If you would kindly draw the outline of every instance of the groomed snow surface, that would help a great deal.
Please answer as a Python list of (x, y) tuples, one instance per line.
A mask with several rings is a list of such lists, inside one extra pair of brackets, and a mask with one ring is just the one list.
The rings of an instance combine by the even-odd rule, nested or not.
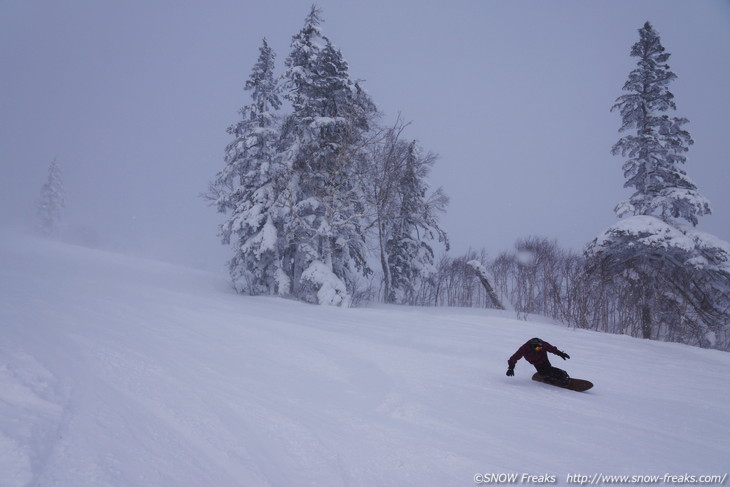
[[(730, 353), (575, 330), (559, 325), (517, 320), (512, 313), (475, 309), (389, 307), (350, 309), (314, 306), (276, 298), (238, 296), (231, 291), (224, 276), (0, 232), (0, 486), (170, 486), (471, 486), (477, 474), (528, 474), (553, 476), (556, 484), (568, 485), (568, 475), (725, 475), (730, 469)], [(595, 388), (583, 394), (531, 382), (532, 367), (520, 360), (513, 379), (505, 376), (507, 358), (527, 339), (538, 335), (572, 355), (571, 361), (553, 360), (575, 377), (593, 380)]]

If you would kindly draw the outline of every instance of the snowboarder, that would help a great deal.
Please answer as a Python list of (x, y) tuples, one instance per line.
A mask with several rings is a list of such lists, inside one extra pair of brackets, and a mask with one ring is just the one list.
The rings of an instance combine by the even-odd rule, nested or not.
[(518, 349), (508, 360), (508, 365), (507, 376), (514, 376), (514, 368), (518, 360), (523, 357), (534, 366), (540, 375), (548, 382), (554, 381), (567, 386), (570, 382), (570, 378), (566, 371), (552, 366), (547, 355), (547, 351), (560, 357), (564, 360), (569, 359), (569, 355), (559, 350), (554, 346), (538, 338), (532, 338)]

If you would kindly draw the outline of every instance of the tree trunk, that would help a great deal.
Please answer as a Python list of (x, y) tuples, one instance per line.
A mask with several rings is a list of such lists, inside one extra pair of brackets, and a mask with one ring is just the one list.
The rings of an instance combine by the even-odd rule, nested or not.
[(646, 278), (643, 288), (643, 295), (641, 311), (641, 323), (642, 337), (645, 339), (651, 339), (653, 330), (652, 319), (652, 315), (653, 293), (649, 282), (652, 278)]
[(477, 261), (469, 261), (467, 264), (472, 267), (475, 271), (479, 279), (486, 291), (487, 295), (491, 301), (492, 307), (496, 309), (504, 310), (505, 309), (489, 281), (485, 268)]
[(388, 267), (386, 248), (385, 250), (384, 234), (382, 224), (378, 223), (378, 233), (380, 256), (381, 265), (383, 273), (384, 295), (384, 303), (395, 303), (395, 298), (392, 294), (392, 286), (391, 279), (392, 281), (389, 265)]

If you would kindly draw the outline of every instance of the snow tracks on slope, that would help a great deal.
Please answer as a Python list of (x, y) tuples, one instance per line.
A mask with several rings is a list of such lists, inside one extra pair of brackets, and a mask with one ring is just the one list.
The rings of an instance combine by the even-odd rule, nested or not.
[(35, 476), (63, 434), (65, 395), (61, 390), (58, 380), (32, 356), (22, 351), (12, 351), (0, 347), (0, 470), (2, 477), (0, 484), (4, 487), (21, 487), (33, 484)]

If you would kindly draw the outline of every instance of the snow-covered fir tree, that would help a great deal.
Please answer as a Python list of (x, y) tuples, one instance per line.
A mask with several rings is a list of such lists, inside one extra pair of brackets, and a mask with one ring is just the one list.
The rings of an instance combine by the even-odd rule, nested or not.
[(283, 215), (281, 196), (287, 177), (286, 169), (277, 156), (277, 146), (280, 128), (277, 112), (281, 105), (277, 80), (274, 75), (275, 65), (275, 54), (264, 38), (259, 51), (259, 57), (244, 87), (250, 94), (252, 102), (240, 110), (241, 120), (227, 129), (234, 138), (226, 147), (225, 156), (226, 165), (210, 186), (207, 196), (220, 212), (229, 213), (228, 219), (220, 226), (220, 234), (224, 244), (233, 244), (234, 256), (229, 262), (230, 274), (238, 290), (254, 294), (288, 294), (289, 282), (281, 267)]
[(619, 110), (622, 118), (620, 132), (632, 132), (619, 140), (612, 149), (613, 154), (628, 157), (623, 166), (627, 187), (636, 189), (630, 198), (616, 206), (618, 216), (633, 215), (606, 230), (587, 246), (586, 253), (589, 271), (600, 278), (622, 302), (621, 309), (627, 310), (624, 318), (628, 332), (647, 338), (656, 338), (695, 343), (706, 346), (727, 346), (730, 339), (730, 245), (695, 229), (699, 217), (710, 213), (710, 205), (681, 167), (686, 161), (685, 154), (693, 140), (683, 127), (687, 122), (685, 118), (671, 117), (664, 112), (676, 109), (673, 95), (667, 87), (676, 76), (666, 63), (669, 57), (652, 25), (648, 22), (639, 30), (640, 40), (632, 47), (631, 55), (638, 58), (637, 67), (630, 74), (624, 88), (627, 93), (618, 98), (613, 108)]
[(293, 294), (304, 301), (349, 306), (352, 286), (357, 274), (367, 272), (363, 200), (357, 172), (361, 166), (358, 161), (361, 157), (376, 109), (369, 97), (349, 76), (348, 65), (339, 51), (321, 31), (320, 9), (313, 5), (302, 29), (292, 40), (290, 53), (286, 60), (285, 86), (284, 95), (291, 103), (293, 110), (284, 123), (282, 137), (282, 154), (291, 174), (286, 191), (289, 206), (285, 228), (287, 245), (284, 255), (284, 265), (291, 280)]
[(65, 206), (65, 194), (63, 182), (62, 173), (56, 158), (54, 158), (49, 165), (47, 180), (42, 186), (37, 210), (38, 222), (38, 228), (41, 234), (45, 236), (54, 236), (59, 232), (62, 215), (63, 210)]
[(638, 58), (637, 67), (631, 71), (623, 88), (627, 93), (619, 97), (612, 109), (620, 112), (622, 119), (621, 132), (630, 132), (614, 145), (612, 152), (628, 158), (622, 167), (626, 178), (625, 186), (636, 189), (631, 197), (617, 206), (616, 211), (621, 217), (628, 214), (641, 215), (657, 214), (664, 220), (682, 218), (696, 226), (698, 217), (711, 212), (708, 200), (697, 191), (697, 187), (687, 176), (682, 166), (686, 161), (685, 154), (693, 141), (689, 133), (682, 127), (689, 121), (685, 118), (668, 116), (667, 111), (676, 109), (673, 95), (669, 90), (669, 85), (676, 77), (667, 63), (670, 56), (662, 45), (659, 36), (648, 21), (639, 31), (640, 39), (631, 49), (631, 56)]

